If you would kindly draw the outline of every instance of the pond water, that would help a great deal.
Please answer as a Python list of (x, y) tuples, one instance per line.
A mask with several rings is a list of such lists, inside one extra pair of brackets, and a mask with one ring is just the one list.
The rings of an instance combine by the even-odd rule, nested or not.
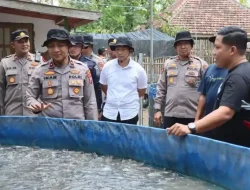
[(98, 156), (95, 154), (88, 154), (80, 152), (39, 149), (14, 146), (16, 147), (0, 147), (0, 189), (9, 190), (29, 189), (36, 190), (42, 189), (63, 190), (168, 190), (166, 189), (173, 190), (223, 190), (221, 188), (209, 183), (196, 179), (178, 174), (174, 172), (166, 170), (154, 168), (132, 160), (123, 160), (110, 157)]

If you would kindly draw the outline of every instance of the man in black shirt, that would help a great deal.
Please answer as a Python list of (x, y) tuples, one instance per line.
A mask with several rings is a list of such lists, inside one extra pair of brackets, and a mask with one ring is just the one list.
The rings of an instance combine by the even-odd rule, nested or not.
[(220, 67), (228, 69), (229, 71), (228, 75), (218, 89), (217, 100), (215, 104), (214, 111), (195, 123), (190, 123), (187, 125), (175, 124), (168, 129), (168, 134), (171, 134), (181, 136), (191, 133), (200, 133), (208, 131), (212, 131), (208, 137), (215, 139), (239, 145), (250, 147), (250, 130), (247, 126), (247, 121), (250, 121), (250, 112), (242, 108), (242, 101), (250, 102), (250, 65), (247, 60), (245, 55), (247, 43), (247, 33), (238, 27), (233, 26), (229, 26), (221, 29), (218, 33), (215, 41), (213, 53), (216, 60), (216, 64)]

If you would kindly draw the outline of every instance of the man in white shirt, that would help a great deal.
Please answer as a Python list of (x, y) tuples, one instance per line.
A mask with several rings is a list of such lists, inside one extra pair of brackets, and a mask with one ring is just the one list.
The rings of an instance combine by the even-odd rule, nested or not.
[(105, 103), (102, 119), (102, 121), (116, 122), (121, 123), (133, 124), (137, 124), (138, 120), (139, 107), (139, 97), (144, 97), (145, 92), (147, 87), (147, 76), (145, 71), (141, 65), (130, 58), (130, 54), (134, 51), (131, 41), (125, 37), (120, 37), (110, 46), (111, 50), (116, 52), (117, 58), (110, 61), (106, 63), (101, 73), (100, 80), (102, 87), (103, 92), (107, 95), (106, 104)]

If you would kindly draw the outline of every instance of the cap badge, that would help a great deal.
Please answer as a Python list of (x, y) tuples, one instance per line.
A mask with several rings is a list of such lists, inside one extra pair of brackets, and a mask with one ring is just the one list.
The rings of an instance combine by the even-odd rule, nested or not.
[(25, 35), (25, 34), (26, 33), (22, 32), (20, 33), (20, 37), (26, 36)]

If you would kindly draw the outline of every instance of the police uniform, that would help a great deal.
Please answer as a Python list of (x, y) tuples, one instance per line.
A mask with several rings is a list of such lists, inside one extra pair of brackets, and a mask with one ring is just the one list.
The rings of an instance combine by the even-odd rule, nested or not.
[[(15, 115), (22, 116), (26, 115), (35, 116), (30, 110), (28, 110), (24, 104), (24, 98), (30, 77), (35, 68), (40, 64), (34, 61), (35, 58), (33, 54), (28, 53), (27, 57), (21, 60), (18, 58), (16, 54), (10, 55), (2, 59), (0, 65), (0, 115)], [(17, 40), (29, 37), (26, 31), (19, 30), (12, 33), (12, 41)]]
[[(102, 99), (102, 92), (100, 82), (99, 83), (100, 78), (101, 68), (100, 70), (99, 64), (101, 60), (96, 58), (92, 51), (92, 53), (88, 56), (82, 56), (80, 59), (80, 61), (85, 62), (90, 70), (93, 77), (95, 91), (97, 103), (98, 109), (100, 113), (101, 110), (103, 97)], [(84, 35), (83, 38), (84, 45), (85, 47), (91, 44), (92, 45), (94, 44), (93, 37), (92, 35)]]
[[(48, 61), (37, 68), (32, 75), (30, 81), (27, 91), (25, 99), (28, 106), (39, 103), (37, 99), (40, 96), (41, 101), (47, 104), (51, 103), (51, 106), (46, 109), (42, 111), (41, 115), (47, 117), (66, 118), (75, 119), (98, 120), (98, 115), (95, 94), (92, 77), (87, 65), (79, 61), (69, 58), (69, 62), (65, 68), (57, 67), (53, 62), (53, 60)], [(53, 29), (48, 32), (47, 39), (44, 44), (48, 43), (48, 41), (52, 39), (61, 40), (69, 40), (67, 32), (61, 29)]]
[(95, 94), (91, 74), (87, 66), (80, 62), (72, 59), (71, 58), (68, 66), (64, 69), (55, 66), (52, 61), (47, 62), (36, 69), (31, 77), (31, 79), (27, 91), (26, 102), (28, 106), (34, 104), (38, 103), (37, 99), (40, 95), (40, 100), (46, 104), (50, 103), (53, 105), (42, 112), (42, 116), (48, 117), (65, 118), (76, 119), (97, 120), (97, 108)]
[(161, 106), (165, 99), (165, 109), (164, 116), (167, 117), (184, 118), (188, 118), (193, 119), (196, 113), (198, 104), (198, 99), (200, 95), (197, 91), (199, 85), (202, 77), (203, 72), (207, 67), (207, 63), (203, 60), (197, 57), (191, 57), (186, 63), (182, 65), (183, 62), (178, 59), (178, 56), (169, 59), (164, 63), (164, 67), (157, 84), (157, 92), (155, 100), (155, 104), (154, 106), (155, 110), (161, 110)]

